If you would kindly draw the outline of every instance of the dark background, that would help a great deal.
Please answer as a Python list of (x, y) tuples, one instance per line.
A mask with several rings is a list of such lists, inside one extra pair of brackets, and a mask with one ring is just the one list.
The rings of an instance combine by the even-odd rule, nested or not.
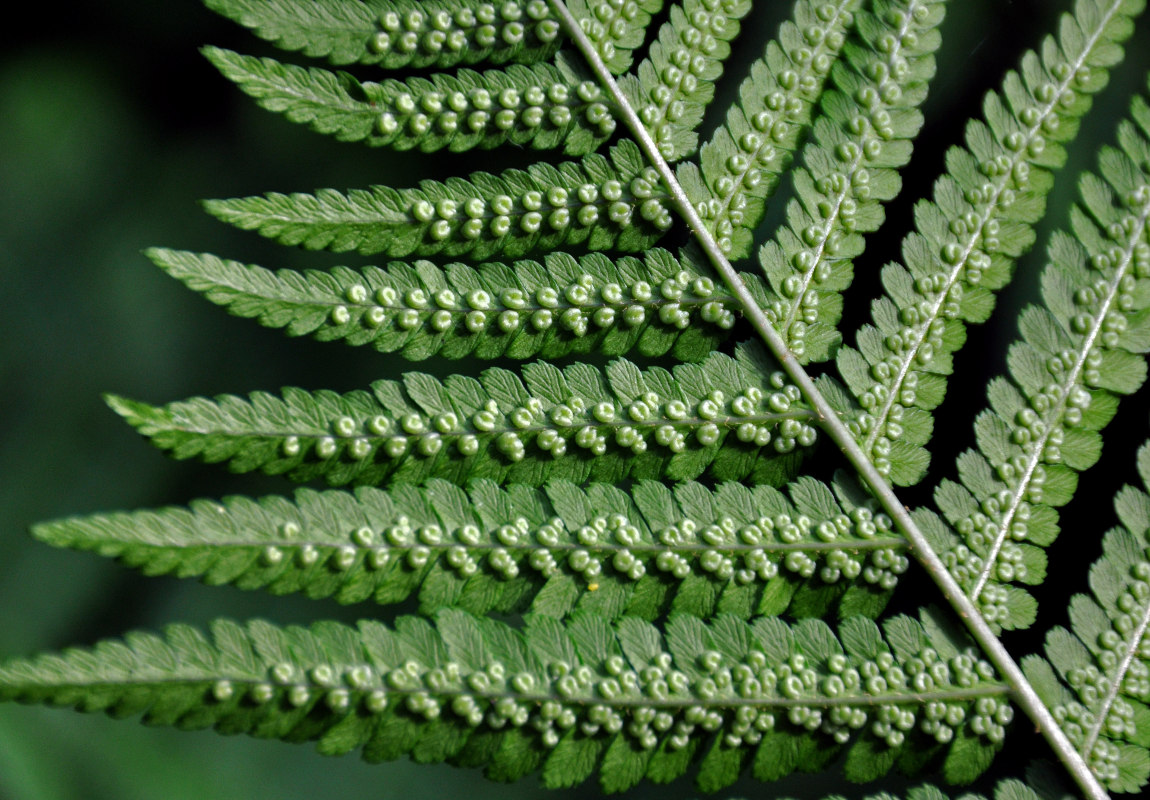
[[(0, 658), (67, 646), (175, 620), (202, 624), (213, 618), (262, 616), (282, 623), (392, 612), (252, 594), (172, 579), (146, 579), (96, 556), (58, 551), (33, 542), (24, 532), (34, 521), (76, 513), (184, 502), (192, 497), (285, 490), (276, 482), (168, 460), (145, 445), (102, 404), (101, 393), (111, 391), (152, 402), (289, 385), (347, 390), (402, 369), (394, 359), (368, 351), (293, 339), (232, 317), (170, 280), (139, 254), (150, 244), (201, 250), (272, 266), (314, 267), (356, 260), (285, 250), (210, 220), (195, 204), (202, 198), (384, 183), (408, 185), (421, 176), (492, 167), (488, 155), (393, 156), (326, 139), (256, 107), (200, 57), (196, 48), (208, 43), (266, 55), (268, 46), (191, 1), (106, 0), (102, 2), (24, 5), (20, 26), (8, 19), (0, 37), (0, 436)], [(534, 776), (510, 788), (483, 781), (478, 772), (400, 762), (372, 767), (353, 757), (325, 760), (309, 747), (158, 729), (60, 710), (0, 706), (0, 800), (365, 797), (437, 798), (465, 792), (471, 800), (510, 797), (583, 797), (598, 790), (545, 793)], [(905, 177), (907, 199), (925, 195), (966, 119), (1025, 47), (1035, 46), (1068, 2), (956, 0), (950, 9), (923, 136)], [(1098, 143), (1113, 141), (1114, 124), (1150, 66), (1146, 31), (1141, 31), (1083, 130), (1055, 190), (1047, 224), (1064, 225), (1077, 169), (1092, 163)], [(1011, 316), (1033, 290), (1047, 233), (1042, 229), (1036, 254), (1021, 263), (1022, 280), (1004, 295), (999, 315), (975, 334), (958, 365), (996, 371), (1003, 361), (999, 342), (1014, 335)], [(956, 381), (938, 426), (967, 440), (972, 411), (982, 406), (980, 380)], [(911, 199), (890, 207), (888, 232), (873, 237), (868, 265), (893, 258), (910, 216)], [(745, 780), (735, 792), (817, 796), (826, 789), (801, 778), (770, 788)], [(1099, 517), (1109, 520), (1109, 500), (1088, 510), (1091, 526), (1067, 545), (1095, 553)], [(775, 29), (790, 3), (764, 3), (746, 38)], [(1145, 400), (1141, 396), (1125, 405), (1138, 442), (1145, 434)], [(684, 782), (671, 789), (644, 785), (632, 797), (694, 795)], [(1106, 453), (1126, 473), (1131, 446), (1115, 440)], [(731, 69), (737, 74), (761, 49), (738, 47)], [(942, 475), (954, 443), (941, 438), (936, 459)], [(1095, 475), (1084, 489), (1109, 498), (1107, 480)], [(1066, 579), (1083, 584), (1079, 568)]]

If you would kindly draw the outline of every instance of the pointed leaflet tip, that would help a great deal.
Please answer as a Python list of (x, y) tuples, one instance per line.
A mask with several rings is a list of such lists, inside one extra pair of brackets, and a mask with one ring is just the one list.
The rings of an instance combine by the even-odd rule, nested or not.
[(161, 408), (110, 393), (106, 393), (102, 396), (106, 404), (136, 430), (146, 435), (157, 426), (162, 426), (169, 421), (166, 412)]

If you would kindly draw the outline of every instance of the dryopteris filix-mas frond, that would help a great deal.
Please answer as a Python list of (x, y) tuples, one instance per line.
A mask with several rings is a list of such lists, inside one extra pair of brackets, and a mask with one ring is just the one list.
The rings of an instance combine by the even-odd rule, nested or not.
[[(1070, 213), (1068, 231), (1050, 237), (1040, 306), (1018, 313), (1020, 341), (1005, 351), (1009, 377), (991, 379), (971, 449), (956, 458), (957, 480), (935, 480), (935, 510), (905, 507), (892, 488), (922, 482), (949, 377), (960, 373), (967, 326), (986, 322), (1037, 234), (1059, 167), (1133, 31), (1141, 0), (1079, 0), (1002, 81), (945, 156), (945, 171), (906, 221), (887, 219), (924, 126), (928, 90), (947, 39), (945, 0), (799, 0), (767, 45), (745, 41), (764, 11), (747, 0), (508, 0), (206, 0), (206, 4), (302, 62), (204, 48), (212, 65), (265, 108), (335, 139), (408, 154), (453, 153), (450, 177), (206, 201), (210, 215), (283, 244), (373, 258), (323, 270), (276, 270), (197, 252), (151, 248), (154, 264), (228, 312), (293, 335), (365, 346), (429, 364), (424, 372), (381, 364), (380, 379), (354, 391), (294, 388), (153, 404), (109, 394), (108, 405), (169, 455), (336, 487), (63, 519), (34, 526), (39, 540), (114, 557), (145, 572), (364, 605), (359, 625), (216, 621), (206, 634), (188, 626), (0, 664), (0, 698), (140, 715), (148, 722), (316, 743), (322, 753), (479, 766), (495, 781), (539, 773), (545, 787), (574, 787), (595, 774), (607, 793), (692, 774), (701, 791), (721, 791), (746, 772), (763, 781), (833, 768), (852, 781), (878, 781), (895, 769), (958, 785), (992, 773), (998, 800), (1049, 797), (1045, 778), (1024, 784), (994, 758), (1029, 718), (1088, 797), (1141, 790), (1150, 779), (1144, 494), (1126, 489), (1117, 500), (1123, 529), (1107, 534), (1091, 578), (1095, 596), (1072, 599), (1070, 629), (1055, 628), (1022, 671), (998, 634), (1033, 624), (1046, 556), (1080, 474), (1102, 458), (1100, 430), (1144, 381), (1150, 283), (1150, 109), (1139, 99)], [(899, 577), (919, 568), (940, 586), (936, 607), (898, 594)], [(412, 600), (422, 615), (373, 620), (380, 606)], [(878, 264), (878, 231), (901, 242), (896, 262)], [(928, 785), (907, 793), (917, 800), (942, 796)], [(870, 301), (870, 322), (845, 326)]]

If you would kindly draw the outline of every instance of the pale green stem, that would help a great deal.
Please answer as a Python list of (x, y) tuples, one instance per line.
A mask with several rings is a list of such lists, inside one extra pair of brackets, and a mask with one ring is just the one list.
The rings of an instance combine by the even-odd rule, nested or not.
[(675, 205), (692, 230), (698, 243), (743, 306), (743, 313), (820, 417), (820, 423), (911, 543), (910, 550), (939, 587), (945, 599), (956, 610), (969, 631), (1011, 689), (1013, 700), (1022, 708), (1045, 738), (1086, 796), (1095, 800), (1109, 800), (1107, 794), (1014, 660), (972, 602), (962, 590), (879, 471), (873, 465), (843, 421), (837, 415), (778, 334), (712, 236), (633, 107), (628, 102), (596, 50), (562, 0), (548, 1), (566, 27), (568, 35), (585, 56), (592, 70), (618, 104), (620, 114), (651, 164), (655, 167), (670, 190)]

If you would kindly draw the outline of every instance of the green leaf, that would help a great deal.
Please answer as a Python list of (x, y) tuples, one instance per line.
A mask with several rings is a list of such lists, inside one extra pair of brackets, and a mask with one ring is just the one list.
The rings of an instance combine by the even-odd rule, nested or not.
[(285, 50), (300, 51), (309, 56), (326, 58), (334, 64), (364, 63), (381, 65), (387, 68), (440, 66), (477, 63), (481, 61), (530, 63), (549, 57), (557, 46), (560, 27), (544, 3), (533, 3), (530, 16), (514, 28), (515, 20), (502, 20), (499, 26), (484, 23), (459, 0), (432, 0), (416, 3), (411, 0), (379, 0), (370, 4), (349, 0), (327, 0), (322, 4), (297, 0), (203, 0), (209, 8), (232, 19)]
[[(724, 123), (701, 149), (698, 165), (686, 161), (677, 168), (678, 177), (694, 203), (704, 205), (708, 228), (732, 259), (749, 256), (752, 235), (764, 214), (766, 201), (773, 193), (792, 158), (792, 154), (809, 128), (814, 105), (831, 66), (846, 40), (845, 34), (860, 0), (841, 0), (828, 6), (802, 0), (795, 4), (793, 20), (782, 23), (778, 38), (768, 43), (764, 55), (752, 64), (750, 73), (739, 86), (739, 101), (728, 110)], [(814, 31), (815, 49), (807, 49), (804, 31)]]
[(406, 149), (466, 151), (475, 148), (491, 148), (510, 143), (542, 149), (562, 148), (566, 155), (581, 155), (595, 151), (614, 128), (614, 118), (607, 116), (593, 84), (583, 79), (562, 60), (557, 67), (544, 63), (481, 72), (469, 70), (381, 82), (359, 81), (345, 73), (280, 63), (272, 59), (247, 56), (219, 48), (206, 47), (202, 53), (228, 78), (265, 108), (341, 141), (361, 141), (369, 145)]
[(574, 352), (625, 353), (634, 349), (645, 355), (663, 355), (669, 351), (685, 361), (701, 361), (735, 322), (736, 304), (728, 292), (715, 285), (713, 271), (691, 255), (676, 256), (656, 248), (642, 259), (626, 256), (613, 260), (595, 252), (576, 259), (565, 253), (546, 254), (542, 262), (487, 263), (475, 268), (456, 262), (441, 268), (429, 262), (391, 263), (388, 268), (334, 269), (323, 272), (274, 271), (209, 255), (154, 248), (147, 254), (161, 269), (237, 316), (252, 317), (271, 328), (283, 328), (291, 337), (309, 334), (323, 341), (342, 340), (351, 345), (370, 345), (383, 352), (399, 352), (414, 361), (438, 354), (452, 359), (543, 356), (556, 357)]
[[(1009, 378), (996, 378), (987, 389), (991, 406), (977, 417), (975, 431), (979, 452), (968, 451), (958, 458), (961, 486), (944, 479), (934, 498), (952, 526), (963, 533), (964, 544), (948, 553), (949, 568), (994, 626), (1008, 629), (1027, 628), (1036, 617), (1036, 601), (1015, 583), (1040, 584), (1046, 571), (1045, 553), (1021, 540), (1046, 547), (1057, 532), (1057, 507), (1069, 501), (1077, 484), (1076, 473), (1095, 465), (1101, 454), (1101, 437), (1096, 431), (1110, 419), (1117, 394), (1132, 394), (1146, 380), (1145, 356), (1127, 351), (1118, 332), (1150, 305), (1150, 283), (1139, 263), (1146, 245), (1150, 208), (1144, 197), (1150, 174), (1142, 155), (1150, 146), (1150, 130), (1127, 122), (1123, 128), (1123, 150), (1105, 149), (1101, 162), (1103, 178), (1084, 175), (1079, 184), (1083, 204), (1072, 213), (1073, 234), (1057, 232), (1049, 248), (1050, 261), (1042, 277), (1043, 306), (1024, 309), (1019, 320), (1021, 338), (1008, 349)], [(1107, 410), (1093, 419), (1087, 412), (1099, 405)], [(1033, 534), (1031, 519), (1040, 518)]]
[[(836, 328), (842, 312), (842, 294), (852, 280), (852, 261), (864, 251), (863, 235), (877, 230), (884, 220), (883, 203), (895, 198), (902, 186), (896, 171), (910, 160), (911, 144), (923, 122), (916, 106), (925, 100), (929, 82), (935, 71), (933, 51), (942, 43), (937, 31), (944, 11), (943, 3), (920, 4), (909, 17), (885, 16), (858, 11), (856, 34), (859, 40), (845, 43), (842, 60), (834, 65), (823, 55), (833, 89), (824, 92), (821, 100), (823, 115), (814, 121), (811, 138), (801, 151), (802, 165), (793, 169), (796, 196), (786, 207), (787, 222), (759, 252), (759, 260), (770, 286), (763, 307), (789, 348), (804, 363), (829, 359), (842, 339)], [(732, 183), (746, 167), (749, 153), (727, 158), (725, 180)], [(899, 74), (890, 74), (885, 65), (894, 52), (900, 66)], [(736, 252), (734, 233), (719, 239)]]
[[(1150, 577), (1150, 532), (1146, 524), (1145, 510), (1150, 507), (1146, 469), (1142, 469), (1143, 489), (1122, 488), (1114, 501), (1117, 512), (1125, 526), (1109, 530), (1102, 539), (1103, 554), (1089, 569), (1092, 596), (1074, 595), (1069, 602), (1070, 629), (1058, 626), (1047, 631), (1045, 660), (1034, 655), (1025, 663), (1027, 675), (1055, 715), (1063, 724), (1065, 733), (1083, 757), (1088, 759), (1095, 776), (1112, 792), (1138, 792), (1150, 782), (1150, 719), (1144, 706), (1146, 673), (1145, 634), (1150, 625), (1150, 599), (1144, 589), (1146, 577)], [(1150, 444), (1143, 444), (1137, 457), (1142, 468), (1150, 457)]]
[(692, 154), (697, 149), (698, 135), (694, 130), (702, 123), (704, 110), (714, 97), (714, 85), (723, 72), (723, 63), (730, 55), (730, 41), (739, 36), (740, 21), (752, 8), (751, 0), (733, 0), (719, 5), (701, 0), (685, 0), (680, 4), (672, 5), (668, 19), (660, 28), (658, 39), (650, 44), (648, 55), (638, 66), (635, 72), (620, 79), (620, 88), (641, 117), (647, 129), (658, 143), (660, 153), (669, 161), (676, 161)]
[(407, 255), (485, 258), (495, 255), (513, 258), (570, 244), (593, 250), (616, 249), (638, 253), (649, 248), (672, 223), (654, 168), (635, 168), (636, 146), (625, 140), (613, 148), (611, 160), (595, 153), (557, 167), (542, 163), (496, 175), (481, 173), (443, 183), (423, 180), (418, 189), (397, 189), (381, 186), (341, 193), (327, 188), (314, 194), (275, 194), (204, 202), (205, 210), (221, 220), (285, 244), (314, 249), (403, 257)]
[[(715, 790), (736, 780), (747, 752), (742, 743), (757, 744), (772, 727), (802, 740), (798, 752), (823, 759), (829, 751), (813, 737), (846, 736), (860, 726), (834, 715), (846, 691), (854, 714), (883, 720), (893, 713), (918, 721), (926, 703), (971, 704), (957, 681), (980, 687), (990, 715), (1006, 709), (1003, 686), (978, 676), (993, 673), (981, 662), (969, 679), (964, 665), (937, 671), (935, 686), (907, 695), (895, 660), (870, 662), (842, 656), (833, 631), (816, 621), (794, 629), (795, 652), (779, 652), (767, 631), (788, 633), (786, 625), (773, 618), (751, 624), (723, 616), (708, 626), (693, 617), (672, 617), (665, 637), (640, 632), (628, 622), (625, 647), (635, 653), (635, 635), (645, 638), (650, 663), (642, 668), (620, 655), (621, 634), (596, 615), (575, 615), (568, 623), (536, 616), (523, 638), (501, 624), (447, 609), (434, 620), (402, 616), (392, 629), (372, 620), (353, 629), (334, 622), (280, 629), (268, 623), (217, 622), (207, 638), (187, 628), (172, 628), (162, 637), (139, 633), (82, 650), (0, 664), (0, 698), (69, 705), (125, 716), (148, 712), (150, 720), (186, 726), (215, 725), (218, 729), (297, 741), (318, 740), (321, 751), (334, 755), (362, 747), (368, 760), (392, 759), (408, 751), (419, 761), (460, 760), (473, 764), (480, 749), (489, 754), (488, 777), (512, 781), (542, 766), (546, 784), (555, 787), (579, 784), (597, 766), (605, 789), (632, 787), (649, 769), (668, 777), (674, 769), (655, 750), (686, 750), (692, 735), (715, 733), (697, 776), (700, 789)], [(859, 675), (877, 668), (890, 682), (877, 692), (860, 686)], [(938, 658), (924, 634), (919, 649), (906, 652), (905, 660)], [(995, 747), (960, 725), (958, 742), (976, 742), (989, 753)], [(773, 685), (754, 677), (765, 670), (791, 676)], [(744, 642), (738, 649), (712, 649), (721, 636)], [(816, 679), (821, 670), (840, 678), (838, 687)], [(826, 727), (809, 725), (810, 716), (829, 718)], [(903, 740), (892, 733), (886, 744), (895, 750)], [(723, 675), (743, 676), (738, 684), (715, 679)], [(826, 645), (814, 646), (812, 636), (826, 637)]]
[[(1000, 93), (991, 93), (984, 104), (985, 122), (974, 120), (966, 127), (966, 148), (952, 148), (947, 157), (948, 172), (935, 183), (933, 202), (915, 208), (915, 231), (902, 242), (903, 264), (889, 264), (881, 273), (887, 295), (873, 305), (873, 323), (859, 330), (857, 349), (845, 347), (836, 355), (840, 373), (862, 408), (856, 438), (879, 469), (900, 485), (913, 485), (925, 475), (928, 461), (920, 444), (899, 452), (890, 447), (903, 436), (900, 415), (910, 408), (934, 410), (945, 390), (945, 377), (952, 372), (951, 355), (965, 342), (965, 323), (983, 321), (993, 299), (989, 294), (1007, 284), (1014, 262), (1034, 243), (1033, 225), (1042, 215), (1053, 180), (1050, 172), (1065, 161), (1065, 148), (1077, 133), (1076, 120), (1090, 108), (1090, 96), (1105, 85), (1105, 70), (1122, 52), (1117, 45), (1132, 33), (1129, 16), (1141, 10), (1141, 3), (1084, 0), (1076, 5), (1075, 16), (1064, 14), (1061, 32), (1077, 31), (1057, 42), (1050, 36), (1038, 55), (1029, 51), (1023, 58), (1020, 73), (1008, 72)], [(926, 374), (943, 380), (932, 391), (923, 393), (918, 386)], [(1081, 84), (1076, 77), (1078, 64), (1092, 65)], [(973, 291), (981, 296), (974, 306), (964, 303), (964, 297)], [(1053, 102), (1065, 93), (1068, 103)]]
[[(691, 479), (707, 473), (721, 480), (740, 479), (760, 468), (761, 461), (792, 463), (787, 454), (813, 443), (816, 434), (800, 404), (792, 407), (793, 387), (776, 390), (734, 358), (713, 352), (701, 365), (679, 364), (673, 372), (678, 386), (670, 398), (649, 390), (634, 396), (632, 386), (604, 379), (621, 370), (639, 372), (628, 362), (617, 360), (604, 373), (579, 364), (553, 374), (554, 385), (541, 385), (540, 376), (553, 375), (545, 365), (527, 366), (520, 377), (500, 368), (487, 369), (466, 397), (428, 376), (409, 372), (403, 382), (377, 381), (370, 390), (343, 394), (286, 388), (280, 397), (258, 392), (245, 399), (229, 395), (192, 399), (157, 408), (111, 396), (107, 402), (142, 434), (177, 458), (199, 457), (208, 463), (226, 461), (234, 472), (258, 470), (303, 481), (321, 478), (334, 485), (416, 482), (439, 476), (458, 481), (481, 476), (538, 486), (549, 479), (617, 481), (625, 477)], [(577, 391), (585, 376), (598, 374), (596, 395)], [(427, 407), (412, 392), (422, 396), (431, 391), (437, 400)], [(737, 460), (718, 459), (731, 451), (747, 456)], [(554, 400), (556, 387), (563, 392), (561, 403)]]

